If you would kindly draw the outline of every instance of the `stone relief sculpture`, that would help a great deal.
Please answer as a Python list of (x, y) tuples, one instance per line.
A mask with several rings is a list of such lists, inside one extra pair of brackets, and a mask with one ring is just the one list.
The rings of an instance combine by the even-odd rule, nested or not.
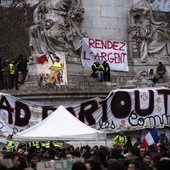
[(81, 25), (83, 18), (84, 10), (82, 7), (81, 0), (42, 0), (38, 5), (34, 12), (34, 21), (35, 25), (34, 25), (29, 28), (30, 46), (32, 55), (45, 54), (51, 52), (61, 51), (65, 52), (69, 55), (72, 56), (76, 56), (77, 55), (76, 51), (80, 49), (81, 45), (81, 40), (83, 36), (81, 32)]
[(154, 16), (150, 3), (154, 2), (154, 0), (140, 0), (138, 3), (131, 7), (130, 12), (131, 22), (128, 30), (130, 34), (131, 40), (132, 52), (133, 58), (140, 58), (142, 62), (146, 62), (147, 59), (152, 56), (152, 57), (156, 54), (162, 55), (166, 55), (160, 52), (164, 51), (168, 57), (168, 54), (170, 57), (170, 40), (168, 36), (168, 31), (167, 24), (163, 22), (154, 20)]

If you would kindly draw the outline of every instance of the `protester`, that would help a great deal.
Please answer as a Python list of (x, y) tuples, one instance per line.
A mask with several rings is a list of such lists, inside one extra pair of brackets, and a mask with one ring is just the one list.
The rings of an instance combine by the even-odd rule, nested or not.
[(162, 160), (164, 161), (160, 161), (156, 162), (153, 168), (153, 170), (169, 170), (170, 168), (170, 160)]
[(161, 144), (167, 143), (168, 141), (168, 139), (165, 133), (165, 130), (161, 130), (161, 132), (159, 136), (159, 140)]
[[(146, 150), (145, 148), (141, 147), (140, 150), (143, 151), (138, 158), (134, 155), (134, 151), (132, 149), (131, 152), (131, 156), (127, 156), (123, 157), (123, 154), (125, 151), (124, 147), (118, 148), (115, 145), (114, 148), (107, 148), (103, 146), (97, 147), (83, 146), (83, 148), (88, 148), (89, 154), (87, 158), (85, 160), (86, 170), (100, 170), (100, 169), (104, 170), (108, 169), (109, 170), (116, 170), (116, 169), (120, 170), (123, 168), (129, 170), (148, 170), (152, 169), (152, 168), (155, 163), (155, 168), (157, 168), (159, 164), (158, 162), (170, 159), (168, 154), (168, 150), (165, 150), (165, 154), (159, 159), (152, 161), (151, 153), (147, 151)], [(17, 168), (17, 170), (26, 170), (25, 168), (31, 167), (35, 170), (36, 170), (37, 166), (37, 163), (47, 161), (56, 161), (59, 159), (70, 159), (70, 156), (73, 160), (75, 158), (82, 157), (81, 154), (82, 156), (83, 149), (75, 148), (71, 145), (66, 148), (55, 149), (50, 146), (50, 148), (45, 151), (46, 153), (44, 157), (41, 151), (42, 148), (38, 148), (38, 150), (29, 150), (33, 147), (28, 146), (28, 153), (25, 152), (22, 146), (22, 144), (18, 144), (17, 152), (12, 152), (13, 154), (12, 155), (17, 155), (16, 160), (13, 159), (13, 156), (6, 156), (11, 154), (11, 152), (9, 152), (5, 153), (4, 158), (10, 158), (13, 160), (15, 168)], [(85, 168), (84, 163), (79, 163), (79, 162), (73, 164), (72, 169), (76, 170), (76, 168), (82, 167), (81, 169)], [(23, 166), (21, 157), (25, 159), (25, 162), (29, 162)], [(159, 152), (159, 148), (153, 153), (153, 156), (158, 154)], [(110, 157), (108, 156), (111, 155)], [(18, 162), (17, 160), (18, 157)]]
[(18, 68), (17, 69), (19, 74), (19, 78), (18, 81), (19, 85), (24, 84), (28, 71), (28, 61), (21, 53), (18, 57)]
[(114, 146), (111, 150), (110, 153), (110, 155), (109, 159), (124, 159), (123, 152), (123, 148), (122, 144), (118, 143), (115, 145)]
[(132, 147), (132, 137), (131, 136), (127, 136), (127, 141), (124, 145), (124, 148), (127, 149), (131, 149)]
[(137, 159), (137, 160), (142, 161), (143, 158), (145, 153), (146, 153), (146, 148), (145, 148), (142, 146), (140, 146), (139, 151), (139, 155)]
[(39, 155), (37, 154), (39, 153), (33, 153), (31, 156), (31, 158), (30, 167), (34, 169), (35, 170), (37, 169), (37, 163), (41, 161), (39, 160), (41, 160)]
[(125, 168), (123, 164), (118, 161), (113, 161), (109, 166), (107, 169), (108, 170), (124, 170)]
[(100, 65), (100, 63), (96, 61), (97, 62), (94, 62), (92, 66), (91, 65), (92, 71), (91, 76), (94, 77), (98, 78), (99, 81), (103, 81), (103, 69)]
[(50, 161), (54, 160), (58, 160), (56, 158), (56, 150), (52, 148), (48, 148), (50, 149), (47, 149), (46, 154), (46, 158), (43, 159), (42, 162)]
[(153, 86), (155, 86), (155, 84), (156, 84), (158, 80), (158, 76), (157, 75), (154, 71), (154, 69), (150, 69), (148, 75), (148, 79), (152, 81), (153, 82)]
[(87, 170), (102, 170), (102, 166), (101, 165), (99, 162), (100, 161), (94, 160), (90, 159), (92, 160), (87, 160), (85, 163)]
[(160, 79), (164, 79), (163, 80), (165, 84), (165, 80), (166, 68), (162, 63), (163, 62), (159, 62), (157, 68), (156, 67), (156, 72), (158, 76), (159, 80), (157, 81), (160, 81)]
[(158, 145), (157, 149), (157, 153), (155, 153), (153, 157), (153, 161), (155, 162), (159, 161), (162, 157), (166, 156), (166, 151), (167, 151), (164, 146), (160, 145)]
[(72, 167), (72, 170), (87, 170), (86, 165), (82, 162), (75, 162)]
[(142, 170), (141, 167), (141, 163), (139, 161), (131, 160), (128, 165), (128, 166), (127, 170)]
[(15, 71), (14, 60), (10, 60), (9, 65), (10, 73), (10, 77), (11, 89), (14, 89), (15, 73)]
[(139, 148), (142, 143), (141, 144), (141, 140), (139, 136), (138, 138), (137, 136), (136, 141), (133, 146), (135, 148)]
[(109, 64), (105, 61), (102, 63), (102, 67), (101, 65), (103, 72), (103, 77), (104, 81), (106, 81), (110, 82), (110, 68)]
[(19, 155), (18, 152), (6, 152), (4, 155), (4, 159), (11, 159), (12, 161), (13, 167), (15, 168), (19, 168), (20, 163), (19, 159)]
[(14, 86), (15, 90), (18, 90), (19, 88), (19, 83), (18, 85), (19, 81), (18, 79), (19, 79), (18, 67), (19, 61), (18, 63), (18, 58), (15, 58), (14, 61), (15, 72), (14, 77)]
[[(168, 170), (169, 168), (170, 156), (169, 152), (170, 148), (168, 144), (168, 141), (164, 140), (162, 144), (157, 143), (157, 145), (152, 145), (155, 146), (155, 150), (150, 151), (150, 145), (146, 147), (142, 146), (143, 142), (138, 145), (134, 148), (126, 147), (126, 144), (119, 143), (123, 140), (125, 135), (120, 132), (122, 139), (111, 147), (99, 146), (96, 145), (92, 147), (88, 145), (84, 146), (75, 148), (72, 145), (64, 143), (63, 147), (58, 147), (58, 145), (54, 145), (54, 141), (48, 142), (47, 149), (42, 143), (38, 141), (34, 143), (30, 142), (36, 146), (20, 143), (13, 149), (17, 151), (14, 152), (1, 151), (0, 158), (0, 163), (1, 165), (1, 160), (6, 159), (11, 159), (14, 165), (12, 170), (25, 170), (30, 167), (34, 170), (37, 170), (37, 164), (40, 162), (49, 162), (53, 161), (80, 158), (85, 158), (83, 163), (78, 162), (73, 164), (72, 170), (103, 170), (143, 170), (159, 170), (161, 165), (163, 170)], [(118, 136), (116, 141), (119, 141)], [(27, 151), (24, 149), (27, 148)]]
[(151, 166), (152, 158), (150, 152), (147, 151), (144, 155), (142, 159), (142, 164), (141, 164), (143, 169), (146, 170), (151, 170), (152, 164)]
[(10, 74), (9, 61), (7, 60), (2, 63), (3, 78), (3, 86), (5, 90), (7, 90), (11, 89)]
[(113, 145), (114, 145), (118, 143), (122, 145), (123, 147), (125, 145), (127, 141), (127, 137), (125, 136), (123, 132), (120, 132), (117, 136), (113, 138)]
[(7, 147), (7, 151), (10, 152), (14, 151), (14, 144), (12, 139), (12, 135), (9, 135), (8, 138)]

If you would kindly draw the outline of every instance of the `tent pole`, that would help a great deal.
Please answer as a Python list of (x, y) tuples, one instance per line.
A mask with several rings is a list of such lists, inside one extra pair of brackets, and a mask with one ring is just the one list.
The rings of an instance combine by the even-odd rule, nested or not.
[(27, 141), (25, 144), (25, 148), (26, 154), (28, 149), (27, 146)]

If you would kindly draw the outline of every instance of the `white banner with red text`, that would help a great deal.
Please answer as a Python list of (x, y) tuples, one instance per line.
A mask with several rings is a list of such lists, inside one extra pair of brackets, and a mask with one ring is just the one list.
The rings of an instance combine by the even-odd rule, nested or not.
[(95, 61), (99, 61), (101, 65), (103, 61), (104, 61), (108, 62), (111, 70), (124, 71), (129, 71), (128, 65), (127, 52), (127, 43), (122, 41), (107, 40), (103, 40), (88, 38), (83, 38), (82, 41), (82, 45), (81, 58), (82, 66), (85, 67), (90, 68), (93, 64)]

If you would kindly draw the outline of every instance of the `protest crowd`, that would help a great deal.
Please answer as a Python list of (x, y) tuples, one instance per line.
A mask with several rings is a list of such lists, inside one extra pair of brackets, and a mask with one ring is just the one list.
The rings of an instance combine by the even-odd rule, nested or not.
[[(53, 141), (35, 142), (19, 143), (16, 148), (11, 138), (8, 142), (7, 147), (3, 148), (0, 153), (0, 170), (41, 170), (36, 168), (38, 163), (57, 161), (60, 160), (68, 160), (81, 159), (84, 161), (77, 161), (72, 164), (72, 170), (161, 170), (170, 170), (170, 142), (168, 138), (165, 134), (165, 130), (162, 130), (159, 136), (159, 140), (153, 144), (151, 143), (146, 145), (146, 141), (141, 141), (139, 137), (132, 145), (132, 136), (126, 136), (121, 132), (113, 137), (113, 147), (109, 147), (101, 145), (100, 146), (96, 145), (92, 147), (88, 145), (79, 147), (75, 147), (63, 141)], [(10, 167), (2, 162), (7, 159), (12, 159), (12, 166)]]
[(16, 58), (8, 60), (1, 60), (1, 57), (0, 60), (0, 90), (4, 89), (5, 90), (18, 90), (21, 85), (23, 85), (28, 78), (30, 76), (28, 75), (29, 67), (28, 60), (21, 54), (19, 54)]

